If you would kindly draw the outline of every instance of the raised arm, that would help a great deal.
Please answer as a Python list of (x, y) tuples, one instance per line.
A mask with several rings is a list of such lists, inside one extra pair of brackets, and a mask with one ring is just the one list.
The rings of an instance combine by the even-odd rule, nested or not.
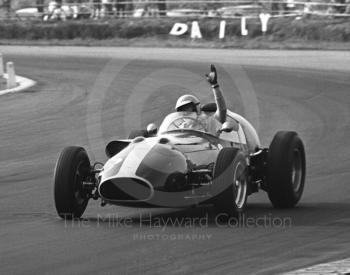
[(224, 123), (226, 120), (226, 115), (227, 109), (224, 97), (217, 80), (217, 72), (215, 67), (212, 63), (210, 69), (211, 70), (209, 74), (206, 74), (207, 81), (208, 81), (212, 88), (212, 89), (214, 96), (215, 101), (217, 105), (217, 110), (215, 114), (215, 115), (219, 122)]

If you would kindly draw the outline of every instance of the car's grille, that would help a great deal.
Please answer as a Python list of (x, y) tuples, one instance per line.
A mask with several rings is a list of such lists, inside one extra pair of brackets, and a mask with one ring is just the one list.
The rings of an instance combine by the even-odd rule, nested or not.
[(100, 194), (104, 199), (116, 201), (116, 200), (125, 201), (141, 201), (146, 200), (150, 198), (152, 193), (151, 187), (145, 182), (139, 179), (131, 178), (118, 178), (112, 179), (101, 183), (99, 190)]

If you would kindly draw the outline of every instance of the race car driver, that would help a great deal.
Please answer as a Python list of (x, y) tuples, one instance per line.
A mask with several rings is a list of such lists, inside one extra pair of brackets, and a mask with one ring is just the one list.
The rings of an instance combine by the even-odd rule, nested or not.
[(205, 131), (215, 135), (220, 128), (222, 123), (226, 122), (226, 115), (227, 109), (225, 101), (217, 80), (217, 71), (214, 65), (211, 65), (210, 72), (209, 74), (206, 74), (206, 78), (210, 85), (211, 85), (217, 107), (217, 110), (214, 115), (201, 111), (200, 104), (198, 98), (192, 95), (183, 95), (177, 100), (175, 108), (178, 116), (180, 111), (184, 118), (189, 116), (196, 119), (183, 120), (183, 124), (178, 126), (181, 128), (193, 128), (198, 129), (198, 125), (201, 125)]
[[(176, 112), (169, 114), (164, 120), (160, 127), (158, 132), (162, 133), (170, 130), (174, 130), (178, 128), (189, 129), (193, 129), (210, 133), (214, 135), (218, 135), (218, 130), (220, 130), (223, 123), (226, 122), (227, 114), (227, 109), (224, 97), (217, 80), (217, 72), (215, 66), (211, 64), (210, 73), (206, 75), (207, 80), (211, 86), (216, 103), (216, 112), (206, 112), (205, 108), (201, 108), (199, 99), (192, 95), (183, 95), (178, 99), (175, 107)], [(228, 117), (228, 121), (239, 124), (244, 132), (249, 151), (254, 152), (261, 147), (260, 141), (256, 131), (250, 122), (237, 113), (230, 112), (230, 117)], [(219, 134), (221, 138), (230, 140), (232, 136), (228, 133), (223, 132)]]

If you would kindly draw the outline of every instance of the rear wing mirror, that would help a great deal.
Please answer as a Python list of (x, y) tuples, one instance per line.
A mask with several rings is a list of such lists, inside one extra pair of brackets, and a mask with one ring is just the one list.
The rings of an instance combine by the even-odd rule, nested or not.
[(158, 128), (156, 124), (154, 123), (150, 123), (147, 127), (146, 129), (148, 134), (148, 136), (152, 136), (157, 134)]

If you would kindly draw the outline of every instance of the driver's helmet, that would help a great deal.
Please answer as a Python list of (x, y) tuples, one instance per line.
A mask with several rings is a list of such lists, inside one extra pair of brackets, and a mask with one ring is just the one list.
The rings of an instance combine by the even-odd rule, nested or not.
[(182, 107), (186, 105), (192, 104), (195, 108), (196, 111), (199, 115), (200, 111), (200, 102), (198, 98), (192, 95), (181, 95), (183, 96), (179, 97), (176, 103), (175, 109), (177, 110), (175, 111), (181, 111)]

